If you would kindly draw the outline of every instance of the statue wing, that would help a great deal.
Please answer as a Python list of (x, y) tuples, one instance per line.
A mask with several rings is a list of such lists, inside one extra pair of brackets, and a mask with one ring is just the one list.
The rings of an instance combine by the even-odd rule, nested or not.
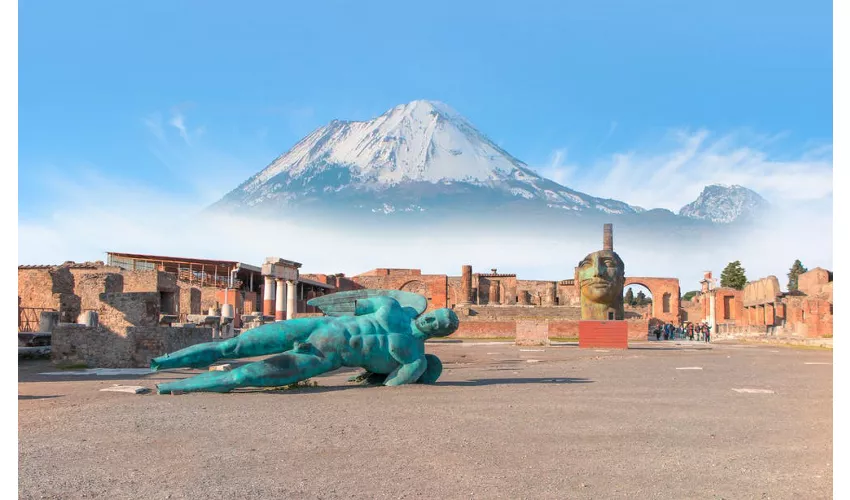
[(306, 304), (319, 308), (325, 315), (334, 316), (355, 315), (355, 300), (377, 297), (389, 297), (395, 299), (403, 309), (409, 308), (415, 311), (414, 317), (420, 315), (427, 307), (427, 300), (423, 295), (397, 290), (362, 289), (350, 291), (333, 293), (309, 300)]

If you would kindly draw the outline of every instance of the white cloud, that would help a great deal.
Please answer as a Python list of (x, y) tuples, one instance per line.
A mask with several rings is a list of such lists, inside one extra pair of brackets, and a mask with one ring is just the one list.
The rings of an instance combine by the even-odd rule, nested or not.
[(179, 132), (181, 137), (183, 138), (187, 145), (191, 145), (191, 143), (187, 129), (184, 122), (185, 118), (183, 114), (179, 112), (175, 112), (169, 122), (169, 124), (176, 128)]
[[(781, 158), (770, 154), (762, 149), (781, 141), (784, 136), (754, 137), (751, 144), (744, 144), (745, 134), (731, 134), (716, 136), (705, 130), (691, 132), (678, 130), (671, 133), (667, 141), (673, 144), (668, 150), (654, 153), (631, 152), (614, 154), (610, 158), (594, 163), (591, 168), (580, 169), (575, 166), (553, 162), (539, 169), (542, 174), (570, 187), (589, 194), (615, 199), (646, 208), (665, 208), (675, 211), (695, 199), (707, 184), (738, 184), (754, 190), (773, 203), (819, 200), (832, 196), (832, 169), (831, 146), (816, 145), (793, 158)], [(553, 156), (558, 157), (559, 149)]]
[[(223, 155), (199, 141), (192, 148), (181, 145), (160, 149), (160, 156), (176, 172), (172, 183), (197, 180), (185, 194), (168, 193), (156, 186), (110, 178), (91, 168), (83, 173), (50, 175), (42, 195), (56, 200), (59, 208), (45, 218), (19, 220), (19, 264), (35, 264), (104, 259), (106, 250), (229, 259), (258, 264), (269, 254), (302, 262), (304, 272), (357, 274), (378, 267), (412, 267), (427, 273), (457, 275), (462, 264), (472, 264), (475, 269), (517, 273), (520, 279), (569, 279), (578, 260), (600, 246), (601, 234), (582, 235), (569, 230), (540, 232), (535, 236), (522, 237), (505, 227), (464, 225), (461, 235), (453, 224), (405, 234), (322, 227), (303, 220), (271, 222), (219, 216), (200, 216), (199, 211), (257, 170), (264, 162)], [(800, 258), (806, 266), (832, 268), (831, 163), (826, 156), (830, 150), (810, 148), (798, 159), (777, 161), (753, 147), (738, 147), (729, 135), (712, 140), (707, 131), (675, 136), (678, 146), (665, 153), (620, 155), (600, 165), (604, 170), (597, 176), (589, 176), (582, 187), (569, 183), (581, 172), (567, 161), (567, 150), (554, 152), (548, 167), (563, 174), (565, 185), (651, 207), (667, 197), (673, 209), (693, 199), (706, 183), (736, 183), (755, 188), (770, 198), (769, 192), (794, 194), (802, 185), (806, 201), (778, 203), (765, 224), (746, 233), (711, 239), (646, 238), (639, 228), (615, 227), (615, 247), (626, 263), (627, 275), (679, 277), (682, 291), (696, 289), (703, 270), (712, 270), (717, 277), (728, 262), (739, 259), (753, 280), (773, 273), (784, 286), (786, 273), (794, 259)]]

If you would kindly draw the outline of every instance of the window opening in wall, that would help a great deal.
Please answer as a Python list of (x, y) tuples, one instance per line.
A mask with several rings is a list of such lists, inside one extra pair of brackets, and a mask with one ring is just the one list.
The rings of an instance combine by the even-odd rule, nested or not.
[(613, 311), (609, 311), (608, 314), (608, 319), (610, 320), (614, 320), (614, 313)]

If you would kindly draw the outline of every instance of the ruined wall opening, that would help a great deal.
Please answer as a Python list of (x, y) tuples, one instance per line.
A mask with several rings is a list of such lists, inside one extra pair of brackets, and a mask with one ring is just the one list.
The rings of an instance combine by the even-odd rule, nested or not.
[(729, 320), (734, 319), (733, 314), (733, 301), (734, 297), (728, 295), (723, 297), (723, 320)]
[(652, 294), (647, 286), (640, 284), (635, 283), (624, 286), (623, 302), (625, 318), (641, 318), (648, 315), (651, 316), (653, 311)]
[(671, 294), (669, 293), (664, 293), (662, 296), (662, 312), (665, 313), (670, 313), (670, 304)]
[(176, 301), (176, 294), (173, 292), (160, 292), (160, 310), (161, 314), (177, 314)]

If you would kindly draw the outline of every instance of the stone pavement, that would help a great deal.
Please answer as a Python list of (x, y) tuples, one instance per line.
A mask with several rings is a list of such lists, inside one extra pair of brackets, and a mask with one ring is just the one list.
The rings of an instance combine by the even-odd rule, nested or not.
[(426, 349), (444, 359), (445, 373), (435, 386), (361, 387), (345, 383), (351, 371), (315, 378), (320, 387), (286, 391), (243, 390), (237, 393), (167, 396), (99, 391), (114, 384), (144, 386), (198, 372), (187, 370), (139, 376), (41, 376), (56, 369), (44, 361), (26, 361), (19, 364), (19, 485), (21, 498), (384, 498), (832, 498), (832, 351), (746, 344), (635, 342), (628, 351), (601, 349), (580, 350), (572, 343), (541, 347), (520, 347), (500, 342), (429, 343)]

